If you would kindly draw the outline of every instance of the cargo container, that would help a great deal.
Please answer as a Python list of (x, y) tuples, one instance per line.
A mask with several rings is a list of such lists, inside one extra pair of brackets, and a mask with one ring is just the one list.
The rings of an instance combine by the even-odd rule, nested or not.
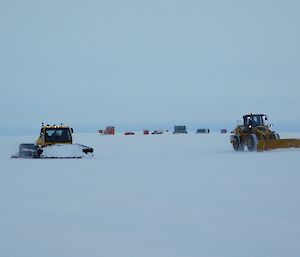
[(176, 125), (175, 127), (174, 125), (174, 129), (173, 134), (187, 134), (187, 131), (186, 126), (179, 125), (181, 126)]
[(196, 133), (199, 133), (206, 134), (210, 133), (210, 130), (205, 128), (200, 128), (202, 129), (197, 129)]
[(99, 133), (103, 135), (115, 135), (115, 127), (111, 126), (106, 127), (103, 131), (102, 129), (98, 130)]

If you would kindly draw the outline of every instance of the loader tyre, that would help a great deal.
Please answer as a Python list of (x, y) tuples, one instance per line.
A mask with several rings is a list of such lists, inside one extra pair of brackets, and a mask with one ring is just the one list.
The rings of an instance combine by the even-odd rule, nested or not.
[(232, 143), (233, 147), (234, 150), (237, 151), (244, 151), (244, 145), (241, 141), (239, 136), (234, 136), (233, 139)]
[(257, 151), (258, 138), (257, 137), (255, 134), (250, 134), (247, 139), (247, 145), (248, 151)]

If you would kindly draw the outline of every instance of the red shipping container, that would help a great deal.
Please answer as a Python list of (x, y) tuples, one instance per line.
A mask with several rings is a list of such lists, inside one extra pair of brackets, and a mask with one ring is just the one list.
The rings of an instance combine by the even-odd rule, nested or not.
[(114, 135), (115, 133), (115, 127), (111, 127), (113, 126), (109, 127), (106, 127), (105, 131), (104, 129), (104, 134), (107, 135)]

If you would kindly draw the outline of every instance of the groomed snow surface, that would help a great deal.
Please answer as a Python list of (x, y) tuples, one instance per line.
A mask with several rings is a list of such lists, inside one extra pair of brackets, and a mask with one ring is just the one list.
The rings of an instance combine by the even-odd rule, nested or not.
[[(229, 135), (216, 134), (198, 135), (191, 133), (187, 135), (168, 135), (102, 136), (98, 134), (87, 134), (75, 135), (75, 142), (94, 147), (94, 157), (86, 159), (10, 159), (10, 155), (17, 151), (19, 143), (32, 143), (35, 137), (0, 137), (1, 146), (0, 153), (0, 256), (7, 257), (91, 257), (95, 256), (108, 257), (274, 257), (300, 257), (300, 149), (277, 150), (272, 152), (254, 153), (247, 152), (237, 153), (233, 151), (229, 141)], [(283, 136), (300, 137), (300, 134)]]

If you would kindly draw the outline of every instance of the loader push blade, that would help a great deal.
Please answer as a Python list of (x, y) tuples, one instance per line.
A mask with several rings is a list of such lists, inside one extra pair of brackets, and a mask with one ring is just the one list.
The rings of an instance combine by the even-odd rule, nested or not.
[(258, 144), (257, 145), (257, 151), (261, 151), (268, 150), (284, 148), (300, 148), (300, 139), (274, 139), (270, 140), (259, 140)]

